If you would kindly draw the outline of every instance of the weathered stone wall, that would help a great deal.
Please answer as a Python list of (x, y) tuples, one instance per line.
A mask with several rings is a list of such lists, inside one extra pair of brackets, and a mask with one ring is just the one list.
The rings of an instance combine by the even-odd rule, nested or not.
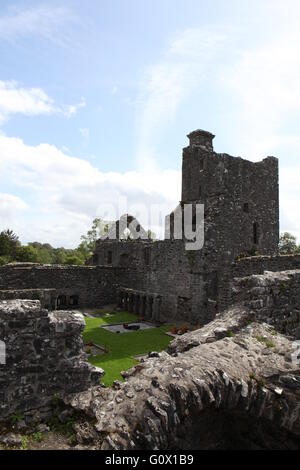
[[(182, 203), (193, 203), (198, 202), (204, 204), (208, 228), (206, 239), (211, 249), (219, 252), (219, 265), (221, 265), (220, 257), (233, 258), (238, 255), (256, 250), (261, 254), (276, 254), (278, 249), (279, 226), (278, 160), (271, 156), (259, 162), (255, 163), (225, 154), (218, 154), (209, 149), (212, 139), (208, 136), (208, 146), (194, 144), (192, 140), (189, 146), (183, 149), (182, 176)], [(257, 224), (256, 237), (254, 237), (254, 224)]]
[(249, 276), (253, 274), (262, 274), (266, 271), (282, 271), (300, 269), (300, 255), (280, 255), (278, 256), (257, 256), (242, 258), (238, 261), (236, 261), (232, 264), (231, 271), (231, 277), (244, 277)]
[[(161, 296), (160, 315), (160, 320), (203, 323), (214, 317), (216, 310), (214, 304), (211, 316), (208, 315), (208, 308), (202, 309), (198, 307), (204, 303), (203, 298), (205, 290), (202, 286), (208, 281), (208, 275), (204, 272), (201, 252), (187, 252), (182, 241), (168, 240), (170, 241), (157, 241), (152, 243), (137, 241), (120, 242), (112, 241), (106, 241), (98, 244), (96, 252), (98, 264), (103, 265), (110, 259), (113, 267), (126, 266), (123, 271), (119, 273), (119, 283), (122, 287), (129, 288), (149, 294), (156, 294)], [(124, 259), (127, 260), (124, 266)]]
[(56, 306), (57, 293), (56, 289), (26, 289), (22, 290), (0, 290), (0, 300), (12, 300), (16, 299), (25, 300), (39, 300), (42, 308), (46, 308), (48, 310), (55, 310)]
[[(119, 284), (119, 273), (123, 270), (110, 267), (44, 265), (32, 264), (12, 264), (0, 267), (0, 290), (6, 290), (15, 291), (52, 289), (56, 289), (56, 297), (61, 296), (66, 296), (66, 304), (61, 306), (61, 308), (67, 308), (73, 304), (70, 301), (71, 296), (78, 297), (76, 307), (95, 307), (115, 302), (116, 290)], [(36, 298), (34, 292), (32, 292), (32, 298)]]
[(276, 330), (276, 325), (269, 325), (255, 317), (254, 312), (247, 303), (247, 299), (243, 299), (203, 328), (179, 337), (171, 343), (168, 352), (153, 353), (142, 363), (124, 373), (125, 383), (115, 383), (113, 389), (96, 388), (66, 398), (66, 403), (95, 417), (95, 423), (89, 425), (85, 422), (77, 427), (77, 435), (80, 443), (104, 450), (143, 449), (155, 450), (204, 449), (299, 449), (300, 423), (299, 393), (300, 389), (299, 363), (292, 361), (294, 337), (290, 338)]
[(243, 300), (245, 306), (251, 309), (254, 315), (255, 319), (261, 322), (264, 321), (273, 326), (276, 330), (300, 339), (300, 269), (294, 271), (272, 272), (266, 272), (262, 275), (254, 275), (243, 278), (235, 279), (233, 289), (233, 300)]
[(161, 296), (160, 312), (161, 318), (170, 321), (185, 321), (201, 325), (213, 319), (217, 313), (230, 305), (230, 282), (232, 278), (232, 263), (238, 256), (256, 252), (265, 255), (277, 255), (279, 232), (278, 176), (278, 159), (270, 157), (256, 163), (214, 152), (212, 142), (214, 135), (201, 131), (195, 131), (189, 135), (190, 145), (183, 150), (182, 177), (182, 205), (186, 203), (203, 203), (205, 208), (205, 238), (203, 250), (186, 251), (184, 240), (168, 240), (152, 243), (141, 241), (100, 241), (97, 246), (93, 260), (94, 265), (111, 265), (117, 268), (123, 265), (126, 269), (119, 278), (121, 287), (129, 288), (146, 294), (153, 293)]
[(1, 355), (0, 372), (0, 420), (15, 413), (31, 416), (34, 414), (42, 419), (51, 413), (51, 405), (55, 396), (61, 397), (68, 393), (83, 391), (100, 380), (101, 372), (89, 364), (83, 348), (82, 332), (84, 328), (84, 319), (80, 314), (69, 312), (49, 312), (41, 307), (39, 301), (8, 300), (0, 302), (0, 340), (5, 343), (6, 355), (6, 364)]

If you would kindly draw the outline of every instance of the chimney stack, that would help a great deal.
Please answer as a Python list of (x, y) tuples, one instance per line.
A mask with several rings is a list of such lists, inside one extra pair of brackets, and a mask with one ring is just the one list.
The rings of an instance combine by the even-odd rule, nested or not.
[(187, 137), (189, 138), (190, 142), (190, 146), (192, 147), (196, 146), (197, 147), (201, 147), (205, 150), (212, 152), (213, 150), (213, 140), (216, 136), (211, 133), (203, 130), (198, 129), (190, 133)]

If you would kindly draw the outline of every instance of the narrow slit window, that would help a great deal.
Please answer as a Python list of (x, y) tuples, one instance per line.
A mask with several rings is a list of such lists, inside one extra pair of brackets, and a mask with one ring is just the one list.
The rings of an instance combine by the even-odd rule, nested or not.
[(107, 256), (107, 264), (112, 264), (112, 251), (108, 251)]
[(244, 203), (243, 207), (243, 211), (246, 213), (249, 213), (249, 203)]
[(256, 221), (253, 225), (253, 242), (256, 246), (258, 244), (259, 240), (259, 225)]

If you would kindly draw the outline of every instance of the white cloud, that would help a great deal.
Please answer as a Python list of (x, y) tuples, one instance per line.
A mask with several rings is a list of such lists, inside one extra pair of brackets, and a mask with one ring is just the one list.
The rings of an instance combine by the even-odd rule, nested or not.
[[(103, 216), (104, 204), (116, 204), (120, 198), (126, 196), (128, 200), (129, 209), (137, 203), (144, 204), (148, 207), (152, 204), (163, 204), (164, 215), (177, 205), (180, 195), (180, 173), (172, 170), (167, 170), (151, 174), (143, 171), (134, 171), (123, 173), (111, 172), (105, 173), (94, 167), (88, 161), (67, 155), (54, 146), (46, 144), (35, 146), (27, 146), (21, 139), (8, 137), (0, 133), (0, 178), (4, 181), (8, 181), (24, 195), (24, 200), (35, 201), (30, 203), (30, 211), (26, 211), (26, 217), (18, 216), (18, 223), (11, 226), (26, 241), (38, 240), (56, 245), (75, 246), (79, 243), (80, 235), (86, 232), (90, 225), (93, 218), (97, 216)], [(0, 228), (8, 226), (6, 218), (2, 216)], [(148, 218), (143, 215), (141, 223), (147, 226)]]
[(29, 116), (43, 114), (50, 114), (56, 111), (53, 100), (47, 96), (47, 95), (41, 88), (27, 88), (19, 87), (16, 81), (0, 81), (0, 123), (7, 119), (12, 114), (20, 113)]
[(293, 136), (284, 131), (284, 124), (293, 116), (299, 119), (300, 105), (300, 91), (299, 87), (300, 75), (300, 57), (298, 52), (300, 47), (300, 33), (296, 31), (278, 33), (274, 39), (255, 49), (243, 51), (241, 59), (229, 69), (223, 84), (226, 82), (236, 106), (235, 117), (238, 122), (239, 136), (237, 143), (246, 149), (247, 156), (253, 160), (260, 159), (262, 155), (275, 151), (279, 146), (284, 145), (290, 146), (295, 144), (300, 145)]
[(16, 196), (9, 194), (4, 193), (0, 193), (0, 230), (16, 224), (16, 217), (22, 212), (27, 209), (28, 209), (28, 205), (20, 198)]
[(9, 12), (0, 16), (0, 39), (10, 41), (15, 41), (23, 38), (27, 36), (32, 36), (36, 35), (59, 45), (67, 45), (71, 42), (65, 27), (67, 23), (77, 23), (77, 19), (72, 12), (64, 7), (53, 7), (45, 5), (41, 5), (30, 8), (23, 8), (13, 7), (9, 9)]
[(280, 192), (281, 196), (280, 198), (281, 220), (281, 232), (287, 231), (292, 233), (297, 236), (298, 242), (300, 244), (300, 222), (299, 199), (300, 177), (300, 165), (293, 166), (280, 168)]
[(56, 105), (53, 99), (48, 96), (41, 88), (25, 88), (21, 86), (15, 81), (0, 81), (0, 125), (8, 119), (12, 114), (22, 114), (28, 116), (59, 114), (69, 117), (77, 113), (78, 110), (86, 105), (84, 98), (83, 97), (77, 105), (61, 106)]

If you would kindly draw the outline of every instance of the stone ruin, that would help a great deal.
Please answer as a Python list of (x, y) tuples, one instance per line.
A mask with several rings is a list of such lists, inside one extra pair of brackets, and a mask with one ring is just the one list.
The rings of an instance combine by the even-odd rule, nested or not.
[(85, 325), (82, 315), (77, 312), (49, 311), (42, 308), (39, 301), (31, 300), (9, 300), (0, 302), (0, 337), (5, 346), (0, 367), (0, 420), (19, 413), (25, 413), (28, 422), (33, 419), (39, 419), (43, 420), (51, 417), (54, 397), (85, 390), (91, 386), (99, 383), (103, 371), (90, 365), (87, 360), (83, 345), (82, 333)]
[[(53, 394), (58, 394), (68, 409), (83, 413), (81, 421), (75, 425), (78, 446), (101, 449), (179, 449), (202, 448), (299, 448), (300, 420), (299, 414), (300, 380), (299, 352), (300, 326), (300, 256), (278, 256), (279, 220), (278, 187), (278, 161), (273, 156), (256, 163), (213, 152), (213, 134), (197, 130), (189, 135), (190, 145), (183, 150), (181, 203), (174, 211), (182, 211), (184, 203), (205, 203), (205, 241), (203, 249), (192, 253), (185, 250), (185, 240), (177, 240), (172, 227), (173, 212), (168, 217), (170, 239), (152, 242), (144, 237), (129, 241), (125, 239), (99, 241), (89, 266), (52, 266), (24, 263), (0, 267), (0, 340), (5, 342), (7, 363), (0, 365), (0, 419), (22, 410), (30, 421), (33, 414), (43, 418), (50, 413)], [(90, 366), (85, 355), (81, 335), (84, 320), (73, 309), (98, 307), (114, 303), (153, 321), (186, 322), (199, 328), (173, 341), (167, 352), (150, 354), (149, 359), (123, 374), (126, 382), (115, 384), (113, 389), (106, 389), (98, 384), (102, 371)]]
[(92, 423), (82, 422), (76, 428), (78, 441), (83, 448), (124, 450), (155, 449), (163, 450), (216, 449), (300, 449), (300, 345), (297, 350), (295, 340), (300, 338), (300, 270), (277, 273), (268, 272), (263, 275), (255, 275), (235, 280), (232, 288), (234, 298), (233, 305), (202, 328), (175, 339), (170, 345), (167, 352), (149, 354), (149, 359), (124, 373), (125, 383), (115, 383), (113, 389), (92, 388), (85, 392), (68, 396), (65, 403), (77, 410), (84, 410), (92, 418)]
[[(17, 298), (39, 299), (45, 308), (56, 309), (95, 307), (120, 301), (131, 304), (130, 292), (126, 300), (124, 293), (128, 288), (135, 297), (133, 309), (140, 309), (143, 316), (171, 322), (181, 321), (201, 326), (213, 319), (217, 313), (230, 305), (230, 283), (235, 269), (232, 264), (238, 259), (255, 254), (270, 257), (271, 270), (277, 270), (276, 264), (289, 270), (291, 260), (278, 258), (279, 220), (278, 183), (278, 159), (270, 157), (256, 163), (224, 154), (215, 153), (213, 147), (214, 134), (198, 130), (189, 134), (189, 146), (183, 149), (182, 166), (182, 191), (180, 204), (166, 219), (166, 240), (150, 241), (146, 232), (138, 221), (131, 215), (123, 216), (115, 225), (114, 229), (117, 239), (99, 239), (89, 266), (79, 267), (37, 265), (31, 264), (12, 264), (0, 268), (0, 299)], [(174, 213), (183, 212), (184, 204), (191, 204), (193, 208), (200, 203), (205, 205), (205, 241), (203, 249), (196, 251), (187, 251), (185, 239), (177, 239), (174, 233)], [(140, 236), (129, 240), (123, 236), (125, 231), (133, 228)], [(300, 256), (294, 264), (300, 265)]]

